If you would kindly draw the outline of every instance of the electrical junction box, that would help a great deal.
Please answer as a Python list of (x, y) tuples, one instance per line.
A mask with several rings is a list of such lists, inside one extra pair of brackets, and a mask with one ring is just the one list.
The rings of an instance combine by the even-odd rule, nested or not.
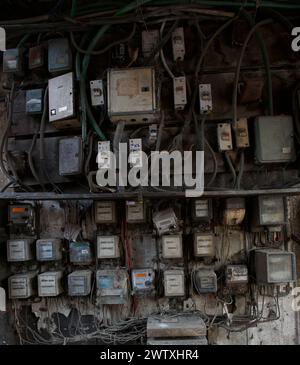
[(196, 199), (192, 201), (192, 217), (193, 221), (207, 221), (211, 220), (213, 215), (212, 212), (212, 203), (211, 199)]
[(68, 128), (73, 128), (80, 127), (80, 122), (76, 119), (75, 112), (74, 87), (73, 72), (68, 73), (48, 80), (49, 90), (49, 122), (55, 127), (59, 129)]
[(92, 254), (91, 244), (89, 242), (83, 241), (81, 242), (71, 242), (69, 246), (70, 261), (72, 264), (76, 264), (81, 265), (89, 264), (93, 261)]
[(97, 277), (97, 282), (98, 296), (99, 304), (125, 304), (127, 300), (128, 296), (128, 275), (127, 270), (123, 269), (114, 269), (112, 270), (98, 270), (96, 275)]
[(296, 258), (294, 253), (290, 252), (272, 249), (259, 249), (254, 251), (254, 265), (256, 281), (259, 284), (265, 285), (266, 284), (277, 284), (292, 283), (297, 280), (296, 269)]
[(129, 158), (128, 158), (131, 168), (135, 167), (136, 168), (140, 168), (143, 166), (142, 153), (142, 139), (138, 138), (134, 139), (129, 139)]
[(48, 45), (48, 69), (50, 73), (62, 72), (70, 70), (72, 67), (72, 55), (68, 39), (64, 38), (59, 39), (55, 39), (49, 40)]
[(126, 201), (126, 215), (127, 223), (141, 223), (145, 222), (146, 218), (145, 206), (143, 201)]
[(214, 236), (213, 233), (195, 233), (194, 236), (194, 253), (195, 257), (213, 257), (215, 254)]
[(235, 131), (236, 147), (239, 148), (244, 148), (249, 147), (249, 139), (248, 126), (248, 122), (246, 118), (241, 118), (235, 122)]
[(175, 259), (182, 258), (183, 256), (182, 240), (182, 236), (178, 234), (179, 235), (163, 235), (162, 238), (162, 257), (165, 259)]
[(98, 169), (108, 169), (112, 168), (111, 154), (110, 145), (110, 141), (99, 141), (98, 144), (98, 150), (97, 159)]
[(174, 106), (176, 110), (183, 110), (185, 106), (187, 103), (186, 81), (186, 77), (184, 76), (180, 76), (182, 77), (174, 77), (173, 80), (173, 84), (174, 102)]
[(199, 87), (199, 98), (200, 110), (200, 114), (206, 114), (211, 112), (213, 107), (212, 104), (212, 95), (211, 84), (200, 84)]
[(277, 226), (285, 224), (285, 211), (284, 196), (258, 196), (254, 202), (252, 218), (253, 227), (258, 226)]
[(22, 70), (22, 54), (20, 49), (18, 48), (14, 48), (16, 49), (7, 49), (7, 50), (3, 52), (3, 72), (12, 73), (20, 73)]
[(112, 201), (96, 201), (94, 202), (95, 208), (95, 223), (98, 224), (112, 224), (116, 223), (116, 203)]
[(225, 273), (226, 285), (230, 287), (231, 286), (247, 284), (248, 282), (248, 269), (246, 265), (228, 265), (227, 267), (226, 265)]
[(223, 224), (226, 225), (232, 226), (241, 224), (244, 219), (246, 211), (245, 206), (245, 199), (241, 198), (229, 198), (225, 200), (225, 206), (223, 214)]
[(68, 295), (71, 296), (86, 296), (90, 294), (91, 290), (92, 271), (90, 270), (77, 270), (68, 275)]
[(147, 31), (142, 31), (142, 51), (143, 55), (145, 58), (150, 56), (159, 42), (160, 37), (159, 32), (158, 30), (145, 30)]
[(223, 152), (224, 151), (228, 151), (233, 149), (232, 141), (231, 126), (229, 123), (222, 123), (217, 125), (217, 131), (218, 141), (219, 151)]
[(48, 271), (38, 275), (38, 293), (39, 297), (55, 297), (61, 294), (63, 291), (61, 284), (61, 280), (63, 276), (63, 272), (61, 271)]
[(108, 71), (107, 79), (108, 85), (108, 114), (112, 122), (123, 121), (129, 123), (154, 123), (152, 122), (160, 116), (157, 113), (156, 96), (155, 73), (154, 68), (148, 67), (144, 68), (116, 69)]
[(36, 256), (38, 261), (54, 261), (61, 260), (62, 258), (62, 241), (59, 239), (54, 239), (50, 238), (48, 239), (40, 239), (36, 241)]
[(294, 161), (296, 157), (294, 142), (293, 120), (291, 116), (265, 116), (256, 118), (254, 123), (255, 141), (255, 158), (258, 163), (285, 163)]
[(29, 114), (41, 114), (43, 110), (43, 89), (35, 89), (31, 90), (27, 90), (26, 93), (26, 113)]
[(32, 297), (35, 293), (34, 286), (34, 282), (37, 275), (36, 273), (25, 273), (23, 274), (18, 274), (11, 276), (8, 279), (9, 297), (11, 299), (26, 299)]
[(172, 40), (173, 58), (174, 61), (182, 61), (184, 60), (185, 52), (185, 48), (184, 31), (183, 27), (178, 27), (173, 31), (171, 39)]
[(151, 291), (154, 289), (154, 281), (155, 275), (153, 270), (151, 269), (133, 269), (131, 275), (132, 273), (132, 287), (135, 294), (143, 293)]
[(45, 56), (44, 48), (41, 46), (34, 46), (36, 47), (31, 47), (29, 50), (29, 69), (31, 70), (41, 68), (44, 66)]
[(119, 237), (117, 236), (97, 236), (97, 258), (100, 259), (111, 259), (118, 258), (120, 257), (119, 242)]
[(74, 136), (76, 137), (63, 138), (59, 140), (59, 176), (70, 176), (79, 175), (82, 173), (83, 157), (82, 138)]
[(164, 292), (166, 297), (177, 297), (184, 296), (185, 294), (185, 279), (184, 270), (182, 269), (174, 269), (172, 270), (168, 270), (164, 271)]
[(91, 100), (92, 107), (93, 106), (100, 106), (104, 105), (104, 96), (103, 81), (101, 80), (93, 80), (91, 81), (90, 82)]
[(161, 235), (177, 231), (179, 228), (179, 226), (177, 218), (173, 209), (169, 208), (164, 210), (153, 213), (153, 221), (154, 225), (157, 230), (158, 233), (161, 237)]
[(203, 294), (216, 293), (217, 291), (217, 276), (214, 270), (206, 268), (201, 268), (199, 269), (193, 273), (193, 283), (198, 294)]
[(7, 258), (8, 262), (18, 262), (29, 261), (33, 259), (32, 250), (33, 239), (15, 239), (13, 240), (8, 240), (7, 243)]

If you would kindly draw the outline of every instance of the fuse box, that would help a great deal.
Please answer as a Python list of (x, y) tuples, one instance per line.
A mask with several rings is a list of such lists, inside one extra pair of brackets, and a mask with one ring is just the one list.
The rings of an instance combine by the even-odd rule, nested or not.
[(285, 224), (285, 211), (284, 196), (258, 196), (254, 201), (253, 211), (252, 218), (252, 227), (255, 231), (255, 227), (264, 226), (279, 226)]
[(74, 127), (75, 128), (80, 126), (80, 122), (76, 119), (75, 112), (74, 87), (73, 72), (68, 73), (51, 79), (49, 79), (49, 122), (55, 127), (59, 129)]
[(246, 265), (228, 265), (225, 270), (226, 285), (229, 286), (233, 286), (243, 284), (247, 284), (248, 282), (248, 269)]
[(181, 27), (177, 27), (172, 33), (172, 38), (171, 36), (172, 41), (173, 55), (173, 59), (175, 62), (179, 60), (179, 61), (183, 61), (184, 60), (185, 52), (185, 46), (184, 33), (184, 29)]
[(182, 241), (182, 236), (180, 235), (163, 235), (162, 238), (162, 257), (165, 259), (175, 259), (182, 258), (183, 254)]
[(245, 206), (245, 200), (242, 198), (229, 198), (225, 200), (225, 205), (223, 215), (223, 221), (224, 225), (227, 225), (232, 226), (241, 224), (244, 219), (246, 211)]
[(41, 68), (44, 66), (45, 58), (45, 52), (43, 47), (41, 46), (34, 46), (36, 47), (31, 47), (29, 50), (29, 69), (31, 70)]
[(218, 124), (217, 130), (218, 140), (219, 151), (228, 151), (233, 149), (232, 141), (231, 126), (229, 123), (220, 123), (222, 124)]
[(143, 55), (145, 58), (150, 56), (153, 51), (157, 45), (159, 41), (160, 36), (159, 35), (159, 31), (157, 30), (147, 30), (142, 32), (142, 49)]
[(101, 80), (93, 80), (91, 81), (90, 82), (91, 100), (92, 107), (93, 106), (100, 106), (104, 105), (104, 94), (103, 81)]
[(135, 294), (148, 293), (154, 289), (154, 283), (155, 275), (153, 270), (151, 269), (136, 269), (132, 270), (132, 287)]
[(97, 279), (98, 299), (100, 304), (125, 304), (128, 296), (128, 275), (126, 269), (115, 269), (111, 270), (98, 270), (96, 275)]
[(74, 136), (76, 137), (63, 138), (59, 140), (59, 175), (63, 176), (67, 176), (80, 175), (82, 172), (83, 157), (82, 138)]
[(263, 285), (270, 284), (278, 284), (291, 283), (297, 281), (296, 268), (296, 258), (294, 253), (290, 252), (272, 249), (259, 249), (254, 251), (254, 266), (254, 273), (256, 278), (256, 282)]
[(177, 297), (184, 296), (185, 294), (185, 282), (184, 277), (185, 279), (184, 270), (182, 269), (175, 269), (173, 270), (168, 270), (164, 271), (164, 292), (166, 297)]
[(119, 237), (117, 236), (97, 236), (97, 255), (98, 259), (111, 259), (118, 258), (120, 257), (119, 242)]
[(98, 169), (108, 169), (112, 168), (112, 162), (110, 152), (110, 141), (99, 141), (98, 144), (98, 150), (97, 159)]
[(235, 124), (235, 131), (236, 147), (239, 148), (244, 148), (249, 147), (249, 139), (248, 126), (248, 122), (246, 118), (242, 118), (238, 120), (237, 120)]
[(116, 223), (116, 203), (112, 201), (97, 201), (93, 204), (95, 204), (95, 223), (98, 224), (112, 224)]
[(131, 168), (141, 168), (142, 166), (143, 161), (142, 158), (142, 139), (138, 138), (134, 139), (129, 139), (129, 158), (128, 158)]
[(185, 106), (187, 103), (186, 81), (185, 75), (180, 77), (174, 77), (173, 80), (173, 84), (174, 102), (174, 106), (176, 110), (183, 110)]
[(81, 265), (89, 264), (91, 263), (93, 259), (92, 255), (92, 251), (90, 242), (86, 242), (82, 241), (84, 242), (71, 242), (69, 246), (70, 260), (71, 263)]
[(193, 274), (193, 283), (198, 293), (199, 294), (217, 293), (217, 276), (213, 269), (207, 268), (200, 268), (194, 273)]
[(49, 238), (51, 239), (40, 239), (36, 241), (36, 256), (38, 261), (52, 261), (61, 260), (62, 258), (62, 241), (59, 239), (53, 239)]
[(116, 69), (108, 71), (108, 115), (113, 122), (124, 121), (130, 123), (152, 123), (158, 116), (157, 112), (156, 97), (155, 74), (154, 69), (150, 67), (145, 68)]
[(62, 287), (61, 282), (63, 276), (63, 272), (61, 271), (48, 271), (38, 275), (38, 293), (39, 297), (55, 297), (61, 294), (63, 291)]
[(161, 235), (177, 231), (179, 227), (179, 223), (175, 213), (173, 209), (169, 208), (164, 210), (153, 213), (153, 221), (154, 225), (157, 230), (158, 234)]
[(199, 87), (199, 95), (200, 113), (202, 114), (206, 114), (212, 111), (213, 106), (212, 103), (212, 95), (211, 84), (200, 84)]
[(32, 297), (35, 293), (34, 282), (37, 275), (36, 273), (26, 273), (22, 274), (18, 274), (8, 277), (9, 298), (12, 299), (26, 299)]
[(194, 236), (194, 253), (195, 257), (213, 257), (215, 254), (214, 236), (213, 233), (195, 233)]
[(72, 66), (72, 55), (68, 39), (64, 38), (59, 39), (55, 39), (49, 40), (48, 45), (48, 69), (50, 73), (54, 73), (71, 70)]
[(31, 239), (15, 239), (13, 240), (8, 240), (7, 243), (7, 258), (8, 262), (18, 262), (29, 261), (33, 259), (32, 248), (33, 240)]
[(212, 200), (210, 199), (196, 199), (192, 201), (192, 217), (193, 221), (207, 221), (211, 220), (213, 215), (212, 208)]
[(68, 295), (71, 296), (85, 296), (89, 295), (91, 291), (92, 271), (90, 270), (77, 270), (68, 275)]
[(40, 114), (42, 113), (43, 105), (43, 89), (34, 89), (32, 90), (27, 90), (26, 93), (26, 113), (29, 114)]
[(7, 49), (7, 50), (3, 52), (3, 72), (20, 73), (22, 70), (22, 53), (20, 49), (18, 48), (14, 48), (16, 49)]
[(294, 141), (293, 120), (291, 116), (283, 116), (265, 116), (256, 118), (254, 125), (255, 137), (255, 158), (257, 163), (285, 163), (294, 161), (296, 157), (295, 150)]
[(34, 206), (30, 204), (24, 204), (13, 204), (9, 206), (8, 218), (11, 231), (15, 232), (17, 231), (21, 231), (24, 233), (33, 234), (36, 229), (36, 211)]
[(145, 206), (143, 201), (126, 201), (126, 218), (128, 223), (141, 223), (145, 222), (146, 218)]

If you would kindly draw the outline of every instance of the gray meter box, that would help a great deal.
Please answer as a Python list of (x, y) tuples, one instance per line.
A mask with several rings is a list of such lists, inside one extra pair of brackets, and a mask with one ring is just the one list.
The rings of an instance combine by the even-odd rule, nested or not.
[(40, 261), (52, 261), (61, 260), (62, 258), (62, 243), (60, 239), (54, 239), (48, 238), (50, 239), (41, 239), (37, 240), (36, 245), (36, 252), (37, 260)]
[(54, 73), (58, 72), (67, 71), (72, 68), (72, 55), (69, 43), (65, 37), (60, 39), (55, 39), (49, 40), (48, 45), (48, 68), (49, 72)]
[(83, 242), (71, 242), (69, 246), (70, 262), (74, 264), (81, 264), (79, 265), (89, 264), (92, 262), (93, 258), (92, 254), (91, 245), (90, 243), (86, 241), (81, 241)]
[(71, 137), (69, 138), (64, 138), (59, 141), (59, 175), (62, 176), (73, 175), (77, 175), (81, 174), (82, 170), (83, 155), (82, 144), (82, 139), (79, 137)]
[(27, 90), (26, 93), (26, 113), (29, 114), (40, 114), (42, 113), (43, 103), (43, 89), (34, 89), (32, 90)]
[(293, 132), (293, 121), (291, 116), (265, 116), (256, 118), (254, 126), (255, 136), (255, 158), (258, 163), (284, 163), (294, 161), (296, 157), (295, 152)]
[(35, 294), (34, 291), (34, 281), (37, 275), (37, 274), (32, 272), (30, 273), (18, 274), (11, 276), (8, 279), (9, 297), (11, 299), (25, 299), (29, 298), (33, 295)]
[(96, 275), (97, 285), (99, 300), (99, 304), (123, 304), (126, 302), (128, 294), (128, 275), (126, 269), (115, 269), (113, 270), (98, 270)]
[(22, 54), (19, 48), (16, 48), (12, 49), (7, 49), (7, 50), (3, 52), (3, 72), (9, 72), (18, 73), (22, 71)]
[(276, 226), (285, 224), (285, 211), (284, 196), (260, 196), (255, 199), (254, 205), (252, 221), (253, 227), (260, 226)]
[(91, 291), (91, 287), (92, 271), (88, 270), (77, 270), (79, 271), (75, 271), (68, 275), (68, 295), (71, 296), (84, 296), (89, 295)]

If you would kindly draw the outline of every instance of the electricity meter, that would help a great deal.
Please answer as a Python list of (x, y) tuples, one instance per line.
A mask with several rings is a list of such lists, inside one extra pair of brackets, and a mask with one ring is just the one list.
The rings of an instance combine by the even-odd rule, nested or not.
[(31, 47), (29, 50), (29, 57), (28, 55), (29, 61), (29, 68), (30, 70), (40, 68), (44, 66), (44, 58), (45, 54), (44, 49), (42, 46), (34, 46), (36, 47)]
[(43, 109), (43, 89), (35, 89), (31, 90), (27, 90), (26, 93), (26, 113), (29, 114), (35, 115), (36, 114), (41, 114)]
[(241, 224), (244, 219), (246, 211), (245, 208), (245, 200), (242, 198), (229, 198), (225, 200), (225, 207), (223, 215), (223, 221), (224, 225), (234, 226), (237, 225)]
[(97, 201), (93, 204), (95, 204), (95, 223), (98, 224), (112, 224), (116, 223), (116, 207), (115, 202), (111, 201)]
[(154, 289), (154, 281), (155, 275), (153, 270), (151, 269), (135, 269), (133, 270), (132, 271), (132, 287), (134, 292), (138, 294), (148, 292)]
[(128, 275), (127, 270), (123, 269), (113, 269), (111, 270), (98, 270), (96, 275), (97, 279), (98, 298), (100, 304), (125, 304), (128, 296)]
[(164, 234), (178, 231), (179, 227), (179, 223), (177, 218), (173, 209), (170, 208), (165, 210), (153, 213), (153, 221), (154, 225), (157, 230), (159, 235), (163, 235)]
[(179, 235), (163, 235), (162, 238), (162, 257), (165, 259), (175, 259), (182, 258), (183, 254), (182, 243), (182, 236), (178, 234)]
[(38, 295), (41, 297), (55, 297), (62, 293), (63, 291), (61, 283), (62, 275), (63, 277), (63, 272), (61, 271), (48, 271), (50, 272), (45, 272), (39, 275), (38, 276)]
[(212, 219), (212, 200), (210, 199), (196, 199), (192, 201), (192, 217), (193, 221), (208, 221)]
[(32, 245), (34, 241), (31, 239), (15, 239), (11, 240), (7, 240), (7, 258), (8, 262), (18, 262), (29, 261), (33, 259), (32, 250)]
[(54, 39), (49, 40), (48, 45), (48, 69), (50, 73), (54, 73), (58, 72), (67, 71), (72, 68), (72, 55), (68, 39), (64, 38)]
[(107, 259), (118, 258), (120, 257), (119, 244), (119, 237), (117, 236), (97, 236), (97, 255), (98, 259)]
[(168, 270), (164, 271), (164, 292), (166, 297), (173, 297), (184, 296), (185, 294), (185, 282), (184, 277), (185, 279), (184, 270), (182, 269), (174, 269), (172, 270)]
[(8, 49), (3, 52), (3, 72), (14, 73), (20, 73), (22, 70), (22, 53), (20, 49), (18, 48), (14, 48), (16, 49)]
[(36, 214), (35, 207), (30, 204), (24, 204), (13, 204), (9, 206), (8, 219), (10, 227), (10, 231), (16, 233), (22, 233), (22, 234), (26, 233), (31, 235), (35, 233), (36, 227)]
[(194, 234), (194, 253), (195, 257), (213, 257), (215, 254), (214, 236), (213, 233), (199, 233), (199, 232)]
[(217, 276), (214, 270), (206, 268), (201, 268), (196, 271), (192, 273), (193, 281), (194, 286), (198, 294), (202, 294), (215, 293), (217, 292)]
[(225, 272), (226, 284), (228, 286), (232, 286), (242, 284), (247, 284), (248, 282), (248, 270), (247, 266), (243, 265), (228, 265), (226, 268)]
[(83, 160), (83, 154), (82, 139), (76, 136), (72, 137), (64, 138), (59, 140), (59, 176), (74, 176), (82, 174)]
[(71, 263), (80, 265), (85, 264), (90, 264), (92, 261), (92, 253), (91, 244), (88, 242), (82, 241), (84, 242), (71, 242), (69, 246), (70, 257), (70, 261)]
[(9, 297), (11, 299), (26, 299), (31, 297), (35, 294), (34, 289), (34, 281), (37, 275), (36, 273), (25, 273), (23, 274), (18, 274), (11, 276), (8, 279)]
[(88, 270), (77, 270), (79, 271), (75, 271), (68, 275), (68, 295), (71, 296), (85, 296), (89, 295), (91, 291), (91, 287), (92, 271)]
[(143, 201), (126, 201), (126, 211), (127, 223), (141, 223), (145, 222), (145, 206)]
[(254, 204), (253, 210), (252, 219), (253, 228), (260, 226), (279, 226), (285, 224), (285, 211), (284, 196), (260, 196), (255, 199)]
[(142, 49), (143, 55), (145, 58), (150, 56), (159, 42), (159, 31), (157, 30), (147, 30), (142, 32)]
[(52, 261), (61, 260), (62, 258), (62, 241), (59, 239), (54, 239), (48, 238), (50, 239), (40, 239), (36, 241), (36, 252), (37, 260), (40, 261)]

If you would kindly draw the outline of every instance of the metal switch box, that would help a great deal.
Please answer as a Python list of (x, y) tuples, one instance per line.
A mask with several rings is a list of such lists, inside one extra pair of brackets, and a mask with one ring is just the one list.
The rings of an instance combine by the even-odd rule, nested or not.
[(74, 175), (80, 175), (82, 172), (83, 156), (82, 143), (82, 139), (79, 137), (72, 137), (68, 138), (64, 138), (59, 141), (59, 175), (63, 176)]

